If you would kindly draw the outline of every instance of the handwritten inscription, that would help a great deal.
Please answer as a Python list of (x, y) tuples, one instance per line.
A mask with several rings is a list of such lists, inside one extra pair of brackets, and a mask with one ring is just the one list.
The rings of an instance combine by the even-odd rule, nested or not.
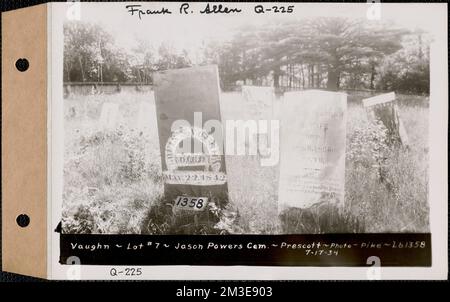
[(286, 6), (274, 6), (266, 7), (262, 5), (256, 5), (254, 8), (254, 12), (258, 14), (271, 13), (283, 13), (281, 14), (288, 13), (293, 13), (294, 11), (294, 5)]
[(242, 10), (237, 8), (230, 8), (221, 4), (217, 5), (211, 5), (208, 3), (204, 9), (199, 12), (202, 14), (216, 14), (218, 13), (223, 14), (238, 13), (242, 12)]
[[(197, 5), (196, 10), (188, 3), (183, 3), (176, 9), (172, 10), (167, 7), (153, 8), (143, 8), (142, 5), (136, 4), (130, 5), (126, 5), (127, 12), (132, 16), (134, 16), (141, 20), (145, 17), (155, 15), (169, 15), (173, 14), (188, 15), (197, 13), (203, 15), (226, 14), (238, 14), (244, 11), (242, 8), (221, 4), (212, 4), (208, 3), (199, 9)], [(295, 7), (294, 5), (284, 6), (277, 5), (273, 6), (266, 6), (259, 4), (254, 6), (250, 12), (258, 14), (273, 13), (277, 14), (282, 13), (293, 13)]]
[(82, 244), (75, 242), (70, 242), (70, 250), (77, 251), (97, 252), (107, 250), (122, 250), (132, 252), (136, 252), (148, 250), (241, 250), (245, 249), (252, 250), (267, 250), (271, 249), (297, 251), (303, 252), (304, 255), (319, 256), (338, 256), (340, 251), (353, 250), (380, 250), (385, 249), (400, 250), (418, 250), (427, 248), (427, 242), (423, 240), (406, 240), (402, 241), (392, 240), (380, 241), (343, 242), (316, 241), (308, 242), (287, 242), (287, 241), (267, 243), (253, 242), (231, 243), (210, 241), (206, 243), (192, 242), (175, 242), (171, 243), (165, 242), (146, 241), (138, 242), (125, 242), (121, 244), (104, 244), (99, 242), (88, 244)]
[(142, 16), (151, 15), (157, 15), (172, 14), (172, 12), (168, 9), (164, 7), (163, 7), (159, 9), (141, 9), (143, 5), (127, 5), (126, 8), (127, 8), (129, 13), (133, 16), (138, 16), (139, 19), (142, 19)]

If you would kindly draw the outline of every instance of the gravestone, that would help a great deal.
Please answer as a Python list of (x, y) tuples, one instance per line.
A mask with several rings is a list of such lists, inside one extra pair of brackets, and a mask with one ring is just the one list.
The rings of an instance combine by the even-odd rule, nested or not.
[(274, 91), (273, 87), (244, 86), (243, 86), (242, 87), (242, 95), (246, 103), (251, 109), (252, 113), (256, 119), (271, 119), (273, 115), (273, 105), (275, 97)]
[(138, 111), (136, 127), (137, 128), (141, 130), (147, 129), (151, 129), (153, 127), (153, 123), (152, 122), (148, 117), (154, 115), (154, 109), (150, 102), (142, 102), (139, 104)]
[[(271, 121), (274, 117), (274, 107), (275, 97), (274, 88), (272, 87), (246, 86), (242, 86), (242, 95), (245, 101), (245, 109), (248, 110), (249, 114), (253, 120), (260, 121), (258, 120)], [(268, 146), (270, 143), (269, 135), (268, 131), (263, 131), (266, 133), (259, 133), (255, 134), (255, 137), (251, 138), (257, 144), (258, 148), (258, 154), (264, 157), (268, 156)]]
[[(206, 66), (164, 71), (157, 73), (154, 78), (156, 111), (161, 154), (165, 197), (166, 201), (180, 202), (182, 207), (184, 203), (196, 206), (199, 198), (207, 202), (213, 201), (219, 206), (224, 206), (228, 201), (228, 193), (225, 163), (222, 149), (223, 141), (222, 128), (208, 129), (202, 125), (210, 120), (221, 121), (219, 102), (219, 88), (218, 71), (216, 66)], [(198, 209), (204, 209), (199, 204)]]
[[(229, 179), (229, 190), (232, 195), (241, 202), (252, 202), (262, 204), (266, 207), (265, 210), (276, 215), (276, 197), (278, 185), (277, 176), (278, 178), (279, 132), (278, 123), (271, 123), (273, 116), (272, 108), (274, 100), (274, 91), (272, 87), (242, 86), (242, 90), (240, 96), (234, 95), (225, 108), (237, 108), (232, 111), (230, 109), (224, 117), (227, 120), (242, 121), (256, 126), (256, 129), (252, 127), (245, 129), (243, 136), (239, 136), (235, 133), (234, 149), (236, 153), (230, 152), (227, 155), (227, 164)], [(227, 138), (227, 146), (231, 145), (229, 135)], [(245, 142), (245, 147), (242, 149), (242, 142)], [(245, 152), (238, 151), (238, 149), (245, 150)], [(227, 135), (231, 132), (227, 129)]]
[(298, 92), (289, 92), (285, 94), (281, 112), (280, 165), (279, 188), (279, 204), (278, 208), (280, 212), (289, 207), (305, 209), (320, 203), (343, 205), (344, 199), (345, 171), (346, 121), (347, 94), (315, 90)]
[(409, 146), (408, 137), (402, 121), (399, 115), (398, 107), (395, 103), (396, 97), (394, 91), (389, 93), (383, 94), (369, 98), (363, 100), (363, 104), (369, 117), (372, 122), (377, 120), (382, 122), (387, 129), (388, 141), (391, 145), (394, 144), (401, 144), (405, 146)]
[(103, 103), (99, 121), (100, 127), (100, 129), (105, 130), (111, 130), (115, 128), (117, 124), (119, 116), (119, 107), (117, 104), (113, 103)]

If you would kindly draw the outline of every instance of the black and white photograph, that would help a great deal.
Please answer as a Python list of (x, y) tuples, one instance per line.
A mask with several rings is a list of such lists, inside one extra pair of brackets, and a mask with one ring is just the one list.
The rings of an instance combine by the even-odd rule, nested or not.
[[(171, 266), (202, 270), (193, 278), (209, 277), (213, 265), (217, 277), (235, 266), (244, 266), (248, 273), (271, 268), (289, 268), (335, 267), (360, 269), (357, 279), (367, 278), (365, 269), (370, 266), (424, 269), (434, 267), (438, 249), (434, 249), (437, 213), (445, 212), (435, 174), (437, 137), (436, 124), (444, 120), (432, 117), (447, 107), (446, 88), (439, 79), (442, 39), (440, 6), (432, 4), (328, 3), (212, 3), (154, 2), (87, 3), (73, 2), (53, 6), (51, 101), (51, 192), (52, 276), (64, 276), (80, 263), (84, 278), (121, 278), (106, 270), (113, 266), (142, 266), (144, 277), (156, 278), (151, 266)], [(287, 279), (298, 279), (293, 270)], [(419, 11), (423, 12), (423, 18), (412, 17)], [(248, 278), (244, 273), (231, 278)]]
[[(104, 4), (91, 4), (83, 9), (80, 20), (69, 20), (64, 23), (64, 174), (62, 232), (75, 234), (283, 234), (429, 232), (428, 173), (428, 119), (430, 76), (430, 43), (434, 37), (419, 26), (385, 19), (374, 21), (362, 16), (341, 16), (332, 14), (311, 16), (300, 9), (292, 14), (251, 19), (237, 15), (215, 16), (214, 22), (200, 14), (182, 28), (173, 26), (182, 15), (150, 15), (160, 4), (129, 4), (111, 5), (107, 16), (102, 15)], [(292, 6), (279, 5), (279, 10), (290, 10)], [(119, 14), (126, 24), (116, 22)]]
[(49, 2), (35, 1), (1, 2), (2, 86), (2, 142), (1, 261), (0, 280), (22, 281), (33, 280), (177, 281), (153, 283), (166, 297), (199, 297), (275, 296), (291, 286), (298, 298), (303, 296), (296, 280), (448, 280), (448, 19), (446, 3), (322, 2), (200, 2), (80, 1)]

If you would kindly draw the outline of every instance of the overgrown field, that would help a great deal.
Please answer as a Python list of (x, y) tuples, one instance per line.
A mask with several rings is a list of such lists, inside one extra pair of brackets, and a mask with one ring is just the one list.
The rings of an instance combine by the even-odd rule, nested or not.
[[(399, 96), (399, 111), (409, 137), (409, 148), (387, 148), (384, 142), (383, 129), (369, 123), (361, 103), (363, 94), (351, 94), (348, 99), (347, 144), (345, 208), (342, 212), (327, 208), (315, 209), (308, 211), (293, 211), (280, 219), (277, 210), (278, 166), (261, 168), (257, 156), (226, 156), (226, 163), (230, 200), (230, 209), (237, 214), (227, 226), (229, 232), (262, 234), (283, 233), (360, 232), (425, 232), (429, 230), (428, 215), (428, 115), (427, 98), (420, 96)], [(161, 178), (161, 167), (154, 101), (152, 93), (122, 93), (109, 95), (72, 96), (64, 100), (65, 116), (65, 135), (63, 209), (63, 233), (164, 233), (166, 221), (150, 226), (147, 222), (152, 207), (163, 201), (163, 186)], [(222, 119), (253, 119), (252, 109), (247, 107), (240, 93), (224, 93), (221, 97)], [(117, 124), (112, 127), (100, 119), (103, 103), (113, 103), (118, 105)], [(278, 98), (273, 113), (276, 119), (283, 98)], [(380, 157), (383, 163), (382, 168), (377, 168)]]

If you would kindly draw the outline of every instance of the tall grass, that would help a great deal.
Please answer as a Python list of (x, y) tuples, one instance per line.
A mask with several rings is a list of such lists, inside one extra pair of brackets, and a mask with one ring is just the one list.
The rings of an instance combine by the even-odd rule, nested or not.
[[(411, 97), (412, 101), (408, 102), (408, 96), (401, 96), (399, 110), (409, 137), (409, 148), (401, 147), (382, 151), (385, 158), (381, 169), (373, 166), (377, 164), (373, 153), (378, 144), (364, 110), (360, 105), (363, 95), (349, 95), (347, 133), (347, 150), (344, 209), (337, 209), (325, 204), (302, 210), (292, 208), (279, 214), (277, 209), (279, 167), (260, 167), (258, 156), (226, 156), (229, 194), (229, 213), (223, 216), (230, 228), (228, 232), (256, 234), (358, 232), (425, 232), (429, 230), (428, 212), (428, 110), (425, 98), (420, 96)], [(123, 93), (112, 95), (74, 96), (65, 100), (65, 133), (63, 219), (63, 233), (172, 233), (176, 231), (168, 222), (173, 219), (173, 213), (164, 198), (161, 177), (161, 160), (152, 93)], [(254, 109), (246, 107), (239, 93), (224, 93), (221, 97), (221, 107), (222, 119), (253, 119)], [(105, 102), (118, 104), (121, 115), (115, 128), (108, 130), (98, 125), (102, 106)], [(138, 122), (142, 103), (148, 104), (148, 124)], [(276, 99), (273, 113), (277, 119), (282, 99)], [(206, 231), (184, 229), (186, 233), (200, 233)], [(380, 181), (380, 170), (384, 175)], [(214, 231), (210, 227), (207, 232)]]

